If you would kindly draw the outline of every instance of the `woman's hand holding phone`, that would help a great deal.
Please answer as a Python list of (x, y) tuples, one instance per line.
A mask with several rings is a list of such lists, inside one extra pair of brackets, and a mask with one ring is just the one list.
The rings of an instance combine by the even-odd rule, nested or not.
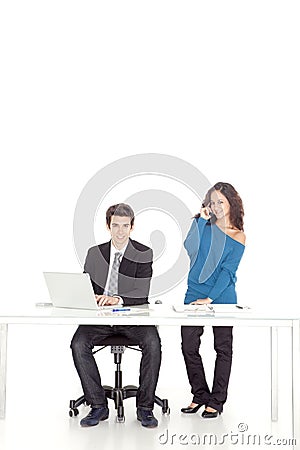
[(206, 220), (210, 219), (212, 214), (212, 212), (209, 206), (205, 206), (203, 204), (200, 210), (200, 216)]

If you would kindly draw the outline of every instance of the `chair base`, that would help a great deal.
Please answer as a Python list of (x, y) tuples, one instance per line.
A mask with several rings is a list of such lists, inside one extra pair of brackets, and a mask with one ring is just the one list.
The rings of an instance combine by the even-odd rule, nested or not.
[[(123, 401), (128, 398), (136, 397), (137, 392), (138, 388), (133, 385), (129, 385), (122, 387), (117, 388), (105, 385), (102, 387), (104, 388), (106, 397), (113, 400), (117, 414), (116, 417), (117, 422), (124, 422), (125, 420)], [(83, 404), (89, 405), (83, 395), (76, 400), (70, 400), (69, 409), (69, 416), (71, 417), (75, 416), (76, 417), (79, 413), (78, 407)], [(154, 402), (162, 408), (162, 414), (168, 415), (170, 412), (167, 399), (162, 399), (155, 395)]]

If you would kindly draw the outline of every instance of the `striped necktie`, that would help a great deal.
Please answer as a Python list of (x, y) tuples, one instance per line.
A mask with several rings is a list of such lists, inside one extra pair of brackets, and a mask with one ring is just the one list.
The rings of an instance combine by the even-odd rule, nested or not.
[(108, 287), (108, 295), (110, 296), (117, 295), (118, 293), (118, 275), (119, 271), (120, 261), (122, 254), (121, 252), (116, 252), (115, 254), (110, 276)]

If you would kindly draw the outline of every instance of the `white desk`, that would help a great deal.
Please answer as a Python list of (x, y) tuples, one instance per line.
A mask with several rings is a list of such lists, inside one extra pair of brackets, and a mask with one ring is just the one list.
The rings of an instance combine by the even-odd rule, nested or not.
[(291, 331), (292, 359), (291, 363), (292, 367), (292, 417), (293, 437), (299, 440), (300, 436), (300, 317), (293, 314), (285, 312), (239, 310), (230, 305), (217, 305), (215, 315), (209, 315), (175, 312), (170, 305), (152, 305), (141, 314), (136, 314), (131, 311), (127, 313), (114, 313), (110, 312), (64, 309), (58, 309), (50, 307), (34, 307), (30, 310), (23, 311), (7, 310), (0, 310), (0, 418), (5, 418), (6, 393), (7, 338), (9, 324), (37, 324), (70, 325), (86, 324), (119, 325), (154, 325), (165, 326), (196, 325), (270, 327), (271, 376), (271, 417), (274, 422), (278, 419), (278, 404), (277, 351), (278, 327), (288, 327)]

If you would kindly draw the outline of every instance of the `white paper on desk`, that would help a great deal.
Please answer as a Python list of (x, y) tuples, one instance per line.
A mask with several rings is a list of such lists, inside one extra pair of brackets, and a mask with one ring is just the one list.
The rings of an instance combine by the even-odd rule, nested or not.
[(250, 312), (250, 308), (245, 306), (240, 308), (235, 305), (237, 304), (216, 304), (214, 307), (216, 315), (217, 314), (228, 314), (226, 313), (233, 314), (245, 314)]
[(210, 305), (205, 304), (201, 305), (191, 304), (185, 304), (183, 305), (173, 305), (173, 309), (177, 312), (181, 312), (183, 313), (187, 312), (202, 313), (212, 313), (214, 312), (214, 308)]
[(97, 309), (100, 310), (106, 311), (110, 311), (115, 308), (120, 307), (124, 307), (120, 305), (121, 306), (117, 305), (105, 305), (101, 306), (99, 304)]

